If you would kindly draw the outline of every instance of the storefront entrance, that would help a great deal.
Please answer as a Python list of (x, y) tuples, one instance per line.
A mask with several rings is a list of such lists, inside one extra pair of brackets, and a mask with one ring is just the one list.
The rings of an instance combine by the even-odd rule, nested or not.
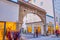
[[(44, 29), (43, 32), (42, 32), (43, 34), (46, 34), (46, 11), (45, 10), (34, 5), (29, 3), (25, 3), (24, 1), (19, 1), (19, 21), (18, 22), (19, 24), (18, 24), (19, 28), (21, 28), (24, 22), (23, 21), (24, 16), (26, 16), (28, 14), (31, 13), (31, 14), (34, 14), (40, 17), (39, 18), (41, 18), (41, 20), (43, 24), (43, 29)], [(28, 32), (34, 31), (32, 30), (32, 26), (31, 27), (27, 27), (27, 29), (29, 30)], [(41, 28), (37, 26), (38, 32), (41, 33), (41, 31), (42, 29)], [(42, 9), (42, 10), (41, 9)], [(29, 29), (30, 29), (30, 30)], [(44, 32), (44, 33), (43, 33)]]
[(10, 31), (11, 33), (16, 31), (16, 22), (8, 22), (0, 21), (0, 40), (4, 40), (2, 39), (8, 40), (7, 33), (8, 32)]
[(27, 31), (28, 33), (32, 33), (32, 30), (34, 30), (33, 33), (37, 31), (35, 30), (38, 30), (38, 33), (41, 34), (41, 27), (34, 27), (34, 29), (31, 27), (27, 27)]
[(54, 27), (48, 27), (48, 31), (49, 35), (54, 34)]
[(35, 33), (37, 29), (38, 33), (39, 34), (41, 35), (41, 27), (34, 27), (34, 31)]

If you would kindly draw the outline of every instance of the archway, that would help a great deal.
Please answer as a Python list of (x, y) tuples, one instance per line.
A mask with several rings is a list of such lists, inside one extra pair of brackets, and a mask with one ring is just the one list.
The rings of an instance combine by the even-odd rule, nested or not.
[(20, 10), (19, 13), (19, 18), (18, 23), (19, 23), (18, 27), (22, 27), (23, 21), (24, 16), (30, 13), (38, 15), (41, 19), (42, 22), (44, 26), (43, 25), (44, 29), (44, 34), (46, 31), (46, 14), (45, 10), (38, 7), (32, 4), (24, 2), (25, 1), (19, 1), (19, 7), (20, 5), (19, 10)]
[(38, 28), (38, 32), (41, 33), (41, 25), (40, 27), (41, 23), (41, 18), (35, 14), (29, 13), (23, 18), (23, 22), (22, 27), (23, 28), (28, 32), (26, 33), (34, 33), (34, 29), (35, 27)]

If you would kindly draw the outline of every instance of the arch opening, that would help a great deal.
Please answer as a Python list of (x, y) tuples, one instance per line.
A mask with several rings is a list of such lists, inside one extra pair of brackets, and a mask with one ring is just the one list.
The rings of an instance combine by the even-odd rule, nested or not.
[(39, 34), (41, 34), (41, 30), (43, 25), (43, 23), (41, 19), (38, 15), (31, 13), (29, 13), (25, 15), (23, 19), (22, 29), (24, 29), (24, 32), (22, 33), (34, 33), (37, 28)]

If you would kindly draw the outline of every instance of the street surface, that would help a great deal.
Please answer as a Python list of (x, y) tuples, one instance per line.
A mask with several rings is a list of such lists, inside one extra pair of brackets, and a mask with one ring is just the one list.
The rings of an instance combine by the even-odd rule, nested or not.
[(43, 36), (35, 37), (34, 39), (33, 35), (22, 35), (24, 39), (25, 40), (60, 40), (60, 37), (56, 37), (55, 35), (47, 36)]

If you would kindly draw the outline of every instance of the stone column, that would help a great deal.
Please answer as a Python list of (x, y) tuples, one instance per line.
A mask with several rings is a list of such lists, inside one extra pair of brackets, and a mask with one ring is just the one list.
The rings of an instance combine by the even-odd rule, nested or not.
[(44, 32), (46, 36), (46, 13), (44, 16), (45, 21), (44, 19)]
[(41, 27), (41, 35), (44, 35), (44, 28), (42, 24)]
[(25, 8), (20, 5), (19, 11), (19, 15), (18, 24), (19, 28), (21, 28), (23, 23), (23, 19), (25, 15), (24, 11), (26, 11), (23, 9)]

